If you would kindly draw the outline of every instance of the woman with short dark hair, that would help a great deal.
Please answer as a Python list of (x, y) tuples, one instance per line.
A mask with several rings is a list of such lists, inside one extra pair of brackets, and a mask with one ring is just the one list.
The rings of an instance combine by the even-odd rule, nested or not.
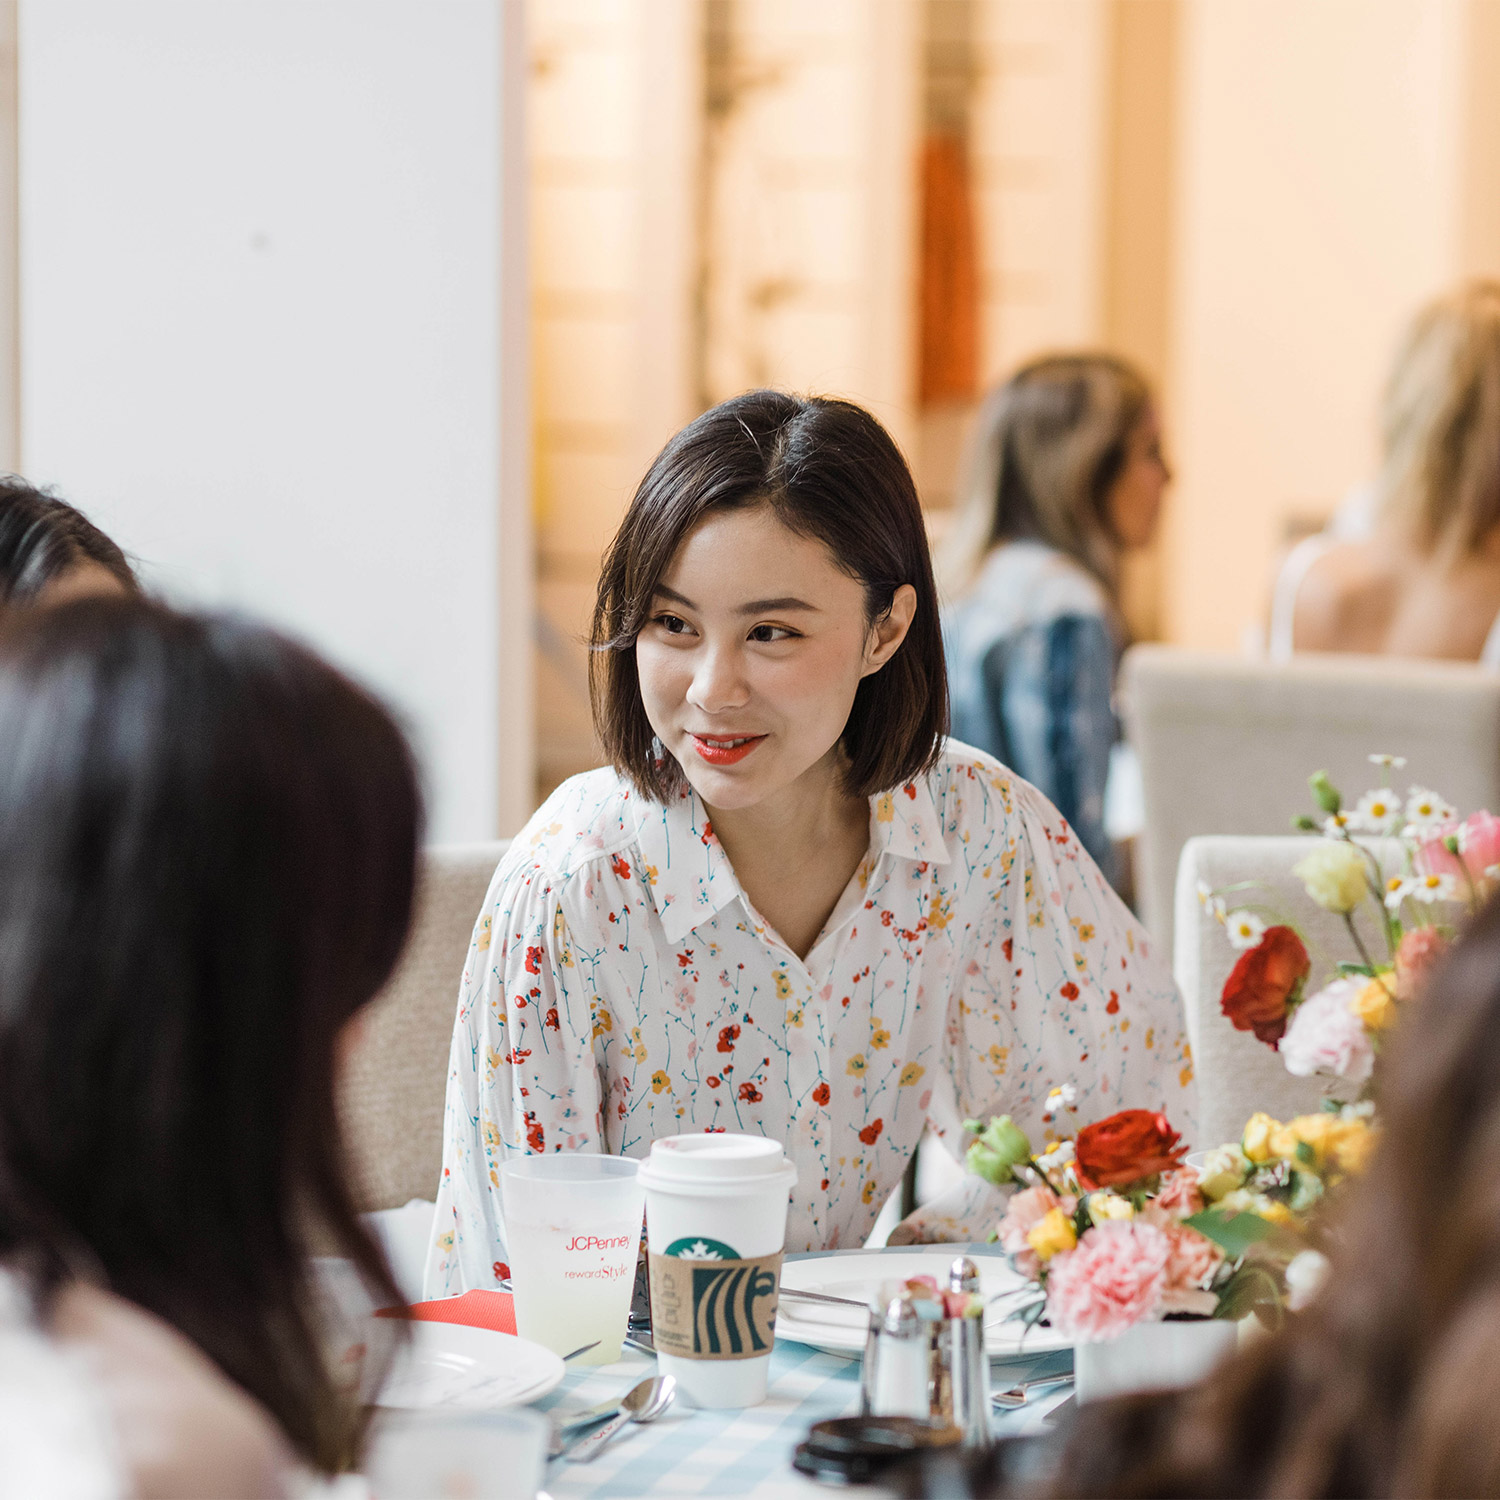
[[(758, 390), (715, 407), (672, 439), (644, 477), (604, 563), (593, 629), (595, 721), (612, 766), (567, 781), (532, 819), (499, 867), (480, 915), (461, 990), (448, 1091), (445, 1156), (429, 1291), (492, 1285), (507, 1265), (496, 1178), (508, 1154), (554, 1150), (644, 1155), (655, 1138), (692, 1130), (742, 1130), (783, 1141), (799, 1173), (786, 1240), (789, 1250), (860, 1245), (929, 1121), (958, 1151), (963, 1117), (1001, 1107), (1039, 1127), (1052, 1085), (1075, 1080), (1083, 1108), (1129, 1102), (1191, 1115), (1182, 1010), (1165, 966), (1046, 800), (988, 757), (944, 740), (946, 692), (934, 586), (919, 504), (902, 455), (872, 416), (848, 402)], [(975, 1185), (904, 1232), (942, 1238), (988, 1234), (995, 1203)]]
[(335, 1111), (333, 1078), (349, 1024), (392, 972), (409, 923), (421, 814), (414, 760), (384, 708), (306, 649), (241, 620), (179, 615), (137, 599), (80, 601), (22, 615), (0, 639), (0, 1334), (17, 1291), (49, 1341), (87, 1356), (136, 1494), (272, 1494), (295, 1460), (331, 1473), (352, 1459), (361, 1422), (327, 1366), (309, 1258), (314, 1248), (349, 1258), (378, 1306), (401, 1301), (380, 1255), (357, 1222)]

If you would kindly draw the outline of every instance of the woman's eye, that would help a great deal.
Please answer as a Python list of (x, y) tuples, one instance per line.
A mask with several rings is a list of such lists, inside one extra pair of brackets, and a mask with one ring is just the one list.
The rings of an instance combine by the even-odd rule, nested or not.
[(666, 613), (654, 617), (653, 622), (670, 634), (684, 634), (689, 628), (687, 624), (681, 617)]
[(759, 643), (771, 643), (782, 640), (796, 638), (797, 632), (785, 627), (767, 624), (754, 627), (749, 633), (749, 639)]

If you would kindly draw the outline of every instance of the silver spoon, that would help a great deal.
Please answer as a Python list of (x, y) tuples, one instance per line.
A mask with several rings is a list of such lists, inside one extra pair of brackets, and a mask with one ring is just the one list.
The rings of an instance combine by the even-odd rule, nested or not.
[(1005, 1408), (1020, 1407), (1029, 1401), (1031, 1392), (1042, 1388), (1073, 1384), (1074, 1374), (1069, 1372), (1050, 1376), (1037, 1378), (1023, 1382), (1003, 1391), (993, 1392), (991, 1399), (993, 1405)]
[(675, 1395), (675, 1379), (671, 1376), (658, 1376), (633, 1388), (622, 1401), (620, 1413), (576, 1444), (566, 1454), (570, 1462), (584, 1463), (594, 1459), (611, 1438), (629, 1422), (644, 1424), (655, 1420), (671, 1406)]
[(566, 1442), (587, 1428), (616, 1416), (625, 1410), (625, 1402), (632, 1399), (641, 1400), (655, 1382), (655, 1377), (647, 1377), (632, 1388), (623, 1399), (612, 1399), (590, 1408), (554, 1414), (554, 1436), (550, 1455), (556, 1457), (561, 1453)]

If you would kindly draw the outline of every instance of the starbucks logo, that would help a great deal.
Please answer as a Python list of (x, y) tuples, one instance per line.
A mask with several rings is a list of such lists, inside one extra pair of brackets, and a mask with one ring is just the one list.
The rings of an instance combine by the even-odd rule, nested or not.
[(735, 1261), (740, 1259), (739, 1252), (721, 1241), (712, 1238), (690, 1237), (676, 1240), (667, 1247), (664, 1253), (668, 1256), (686, 1260), (707, 1261)]

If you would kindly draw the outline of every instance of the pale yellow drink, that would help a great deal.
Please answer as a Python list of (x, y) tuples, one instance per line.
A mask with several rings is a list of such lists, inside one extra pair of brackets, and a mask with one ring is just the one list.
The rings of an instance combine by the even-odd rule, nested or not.
[(643, 1191), (636, 1179), (637, 1162), (629, 1159), (594, 1155), (521, 1157), (502, 1166), (502, 1194), (508, 1260), (511, 1270), (518, 1334), (564, 1356), (590, 1343), (597, 1346), (575, 1359), (576, 1364), (606, 1364), (620, 1358), (633, 1288), (643, 1209)]

